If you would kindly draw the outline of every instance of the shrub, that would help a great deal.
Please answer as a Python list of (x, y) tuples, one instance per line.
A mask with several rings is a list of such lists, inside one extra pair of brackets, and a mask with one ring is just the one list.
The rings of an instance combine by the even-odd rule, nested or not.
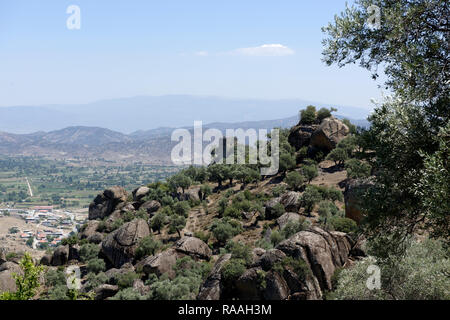
[(86, 262), (95, 258), (98, 258), (98, 255), (100, 251), (100, 249), (98, 245), (89, 243), (90, 244), (85, 244), (82, 246), (81, 247), (79, 252), (81, 260), (81, 261)]
[(208, 185), (206, 184), (201, 186), (200, 191), (202, 196), (202, 200), (205, 200), (208, 196), (212, 194), (212, 188)]
[(126, 273), (118, 275), (118, 280), (117, 284), (121, 290), (132, 287), (135, 280), (139, 278), (139, 275), (132, 271)]
[(356, 231), (357, 229), (357, 225), (355, 221), (351, 219), (342, 217), (334, 216), (329, 219), (329, 222), (331, 226), (332, 226), (334, 230), (347, 233), (352, 233)]
[(139, 260), (147, 256), (154, 255), (157, 251), (160, 247), (161, 248), (162, 244), (160, 241), (153, 239), (152, 235), (147, 237), (143, 238), (140, 242), (136, 250), (135, 255), (135, 260)]
[(334, 162), (336, 166), (339, 165), (343, 165), (348, 158), (348, 154), (346, 150), (341, 148), (335, 148), (330, 152), (326, 158), (328, 160), (330, 160)]
[(224, 266), (222, 267), (221, 274), (222, 278), (225, 283), (230, 284), (234, 283), (245, 271), (246, 270), (245, 261), (241, 259), (230, 259), (230, 260), (226, 262)]
[(294, 169), (296, 166), (296, 160), (294, 155), (289, 153), (281, 153), (279, 159), (279, 170), (284, 173), (287, 171)]
[(241, 211), (237, 208), (235, 206), (231, 206), (226, 208), (224, 213), (223, 215), (224, 217), (228, 217), (238, 219), (242, 218), (241, 217)]
[(322, 108), (318, 110), (317, 115), (317, 120), (320, 124), (321, 123), (323, 119), (330, 117), (331, 117), (331, 110), (326, 108)]
[(272, 196), (274, 197), (278, 197), (285, 193), (286, 189), (286, 186), (284, 185), (279, 185), (275, 186), (272, 190)]
[(181, 237), (181, 230), (185, 227), (186, 223), (186, 219), (184, 216), (173, 214), (170, 218), (169, 229), (169, 233), (172, 234), (176, 232), (178, 233), (179, 237)]
[(310, 105), (306, 107), (306, 109), (300, 111), (300, 123), (306, 125), (315, 123), (317, 118), (316, 115), (316, 110), (315, 106)]
[(281, 233), (277, 231), (273, 231), (271, 234), (270, 239), (273, 246), (275, 246), (279, 244), (280, 242), (284, 240), (284, 238)]
[(239, 242), (235, 242), (230, 240), (231, 241), (228, 241), (225, 247), (226, 251), (232, 254), (232, 258), (236, 259), (240, 259), (244, 261), (246, 265), (249, 265), (252, 261), (252, 255), (251, 248), (247, 245), (243, 244)]
[(210, 239), (211, 235), (209, 232), (197, 231), (195, 232), (194, 233), (194, 237), (198, 238), (205, 242), (206, 243), (208, 243), (209, 239)]
[(311, 271), (306, 262), (301, 259), (297, 259), (292, 257), (286, 257), (281, 261), (277, 262), (273, 267), (273, 270), (282, 275), (285, 269), (288, 268), (295, 272), (295, 273), (298, 277), (300, 281), (304, 282), (306, 280), (307, 276), (311, 274)]
[(53, 287), (59, 285), (65, 285), (66, 283), (66, 278), (64, 272), (58, 270), (52, 269), (48, 269), (48, 270), (45, 275), (45, 282), (46, 286), (51, 287)]
[(152, 230), (156, 231), (156, 230), (160, 233), (162, 229), (167, 222), (167, 216), (163, 211), (159, 211), (151, 218), (150, 223), (149, 225)]
[(353, 179), (362, 178), (366, 178), (370, 176), (371, 170), (371, 166), (368, 164), (357, 159), (351, 159), (346, 162), (345, 167), (347, 171), (347, 178)]
[(289, 172), (286, 176), (285, 181), (292, 190), (299, 190), (303, 185), (306, 180), (305, 176), (301, 175), (300, 173), (296, 171), (291, 171), (293, 172)]
[(87, 276), (87, 281), (85, 285), (85, 290), (88, 291), (94, 290), (96, 288), (101, 285), (106, 283), (108, 280), (108, 278), (104, 272), (101, 272), (97, 274), (90, 272)]
[(190, 208), (189, 202), (185, 201), (178, 201), (180, 202), (176, 202), (172, 207), (173, 207), (173, 211), (177, 214), (186, 217), (188, 217), (188, 215)]
[(215, 238), (221, 243), (223, 244), (233, 237), (238, 234), (242, 231), (242, 227), (239, 222), (230, 219), (224, 218), (221, 220), (216, 219), (211, 226), (210, 229)]
[(32, 299), (35, 295), (37, 291), (40, 286), (40, 277), (43, 271), (43, 266), (36, 266), (33, 261), (33, 259), (29, 253), (25, 253), (19, 264), (20, 268), (22, 269), (23, 275), (13, 274), (17, 287), (17, 291), (13, 293), (9, 292), (0, 293), (0, 300), (28, 300)]
[(96, 258), (89, 260), (87, 263), (87, 268), (88, 272), (92, 272), (96, 274), (100, 272), (105, 270), (106, 266), (106, 265), (103, 259), (97, 258)]
[(318, 176), (318, 168), (316, 165), (310, 164), (312, 165), (306, 165), (302, 167), (302, 173), (308, 182), (309, 183), (316, 177)]
[(120, 291), (113, 297), (109, 299), (113, 300), (145, 300), (145, 297), (141, 295), (138, 291), (132, 288), (127, 288), (125, 289)]
[(301, 202), (304, 207), (305, 207), (306, 213), (311, 213), (314, 207), (322, 198), (321, 194), (319, 192), (316, 188), (308, 186), (305, 191), (301, 197)]
[[(381, 299), (410, 300), (450, 300), (450, 295), (449, 291), (450, 285), (448, 251), (443, 245), (441, 241), (435, 241), (427, 239), (421, 242), (408, 241), (404, 255), (397, 256), (392, 255), (387, 259), (376, 259), (372, 256), (359, 261), (354, 265), (341, 271), (338, 277), (336, 290), (331, 294), (329, 298), (341, 300), (369, 300)], [(369, 276), (367, 270), (370, 265), (376, 265), (380, 268), (381, 282), (381, 289), (368, 290), (366, 283)]]
[(275, 218), (277, 218), (281, 216), (285, 213), (285, 209), (284, 206), (279, 203), (278, 203), (272, 208), (271, 215)]
[(288, 221), (288, 222), (281, 231), (281, 234), (284, 239), (288, 239), (289, 238), (295, 234), (306, 229), (305, 220), (306, 219), (301, 219), (303, 220), (295, 221)]

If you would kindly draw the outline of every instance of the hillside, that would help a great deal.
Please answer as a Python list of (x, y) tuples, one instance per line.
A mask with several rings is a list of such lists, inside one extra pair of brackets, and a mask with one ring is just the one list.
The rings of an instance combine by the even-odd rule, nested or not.
[[(171, 142), (171, 134), (176, 129), (169, 127), (164, 127), (156, 129), (136, 131), (128, 135), (112, 130), (96, 127), (74, 126), (55, 131), (26, 134), (17, 134), (0, 132), (0, 151), (2, 155), (17, 156), (38, 156), (56, 159), (63, 159), (74, 158), (90, 160), (102, 159), (108, 161), (120, 162), (124, 161), (131, 162), (141, 162), (151, 164), (171, 165), (170, 153), (177, 142)], [(233, 123), (218, 123), (204, 124), (204, 129), (213, 128), (218, 129), (225, 133), (225, 129), (265, 129), (269, 130), (276, 127), (287, 128), (292, 127), (299, 119), (296, 116), (277, 120), (239, 122)], [(351, 120), (355, 123), (365, 126), (367, 122), (363, 120)], [(184, 127), (192, 132), (192, 127)]]

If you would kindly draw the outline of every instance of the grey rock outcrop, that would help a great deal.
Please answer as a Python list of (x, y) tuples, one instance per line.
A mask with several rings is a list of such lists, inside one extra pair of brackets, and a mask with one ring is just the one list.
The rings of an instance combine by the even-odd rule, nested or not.
[(106, 258), (116, 267), (120, 267), (124, 264), (133, 261), (135, 253), (140, 241), (151, 234), (147, 222), (142, 219), (136, 219), (125, 224), (118, 229), (108, 235), (102, 242), (102, 251)]

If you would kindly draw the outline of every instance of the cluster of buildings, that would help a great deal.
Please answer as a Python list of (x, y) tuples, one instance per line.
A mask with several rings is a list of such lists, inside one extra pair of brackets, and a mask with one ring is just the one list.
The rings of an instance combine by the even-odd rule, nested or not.
[(54, 210), (53, 206), (37, 206), (26, 210), (20, 210), (6, 209), (10, 214), (25, 220), (27, 225), (31, 226), (22, 229), (21, 231), (19, 227), (12, 227), (10, 230), (9, 238), (15, 238), (26, 242), (33, 238), (33, 249), (49, 247), (56, 247), (65, 238), (69, 237), (70, 234), (77, 231), (77, 227), (80, 226), (86, 222), (87, 216), (76, 215), (70, 212), (58, 210)]

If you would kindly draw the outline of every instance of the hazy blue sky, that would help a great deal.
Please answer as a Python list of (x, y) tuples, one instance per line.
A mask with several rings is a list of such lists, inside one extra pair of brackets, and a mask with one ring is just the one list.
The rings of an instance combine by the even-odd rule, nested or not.
[[(367, 71), (354, 66), (341, 69), (326, 66), (321, 60), (323, 34), (320, 29), (344, 8), (345, 0), (277, 0), (177, 0), (151, 1), (61, 0), (45, 1), (0, 0), (0, 106), (66, 103), (88, 103), (96, 100), (141, 95), (188, 94), (272, 99), (291, 98), (371, 108), (370, 98), (380, 96), (379, 90)], [(73, 4), (81, 8), (81, 30), (70, 30), (66, 28), (67, 7)]]

